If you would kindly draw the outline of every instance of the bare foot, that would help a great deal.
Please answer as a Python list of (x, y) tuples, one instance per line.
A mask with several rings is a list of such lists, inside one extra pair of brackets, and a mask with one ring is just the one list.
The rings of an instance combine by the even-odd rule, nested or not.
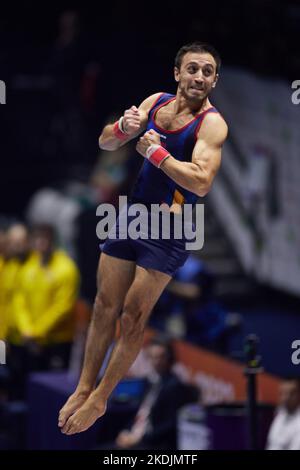
[(63, 427), (62, 430), (63, 433), (69, 435), (85, 431), (89, 428), (94, 424), (96, 420), (105, 414), (106, 410), (107, 402), (100, 402), (91, 396), (73, 415), (69, 417), (69, 418)]
[(85, 403), (89, 396), (91, 392), (74, 392), (69, 398), (59, 413), (58, 426), (62, 428), (65, 424), (71, 415), (75, 412)]

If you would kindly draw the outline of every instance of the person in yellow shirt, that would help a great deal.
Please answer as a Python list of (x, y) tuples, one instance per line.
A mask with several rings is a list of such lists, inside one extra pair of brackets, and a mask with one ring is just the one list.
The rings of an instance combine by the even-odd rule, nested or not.
[(65, 252), (55, 249), (55, 234), (53, 228), (48, 225), (38, 225), (33, 228), (31, 234), (31, 243), (33, 251), (33, 255), (20, 271), (17, 280), (17, 288), (13, 302), (14, 317), (11, 332), (11, 338), (14, 343), (21, 346), (27, 345), (38, 360), (36, 368), (42, 369), (67, 367), (69, 353), (74, 333), (74, 307), (78, 296), (79, 278), (79, 272), (74, 262)]
[(1, 273), (4, 263), (5, 260), (7, 240), (7, 228), (5, 222), (0, 219), (0, 273)]
[(0, 226), (0, 339), (5, 339), (6, 335), (7, 325), (6, 314), (5, 316), (4, 309), (2, 303), (2, 290), (3, 278), (3, 274), (5, 263), (5, 258), (6, 238), (7, 234), (4, 226)]
[(14, 223), (6, 230), (2, 230), (0, 244), (0, 329), (0, 338), (5, 340), (12, 316), (12, 303), (15, 291), (17, 275), (22, 266), (26, 263), (30, 255), (29, 252), (29, 238), (27, 229), (22, 223)]
[(2, 256), (1, 260), (0, 277), (0, 339), (6, 340), (7, 350), (7, 367), (1, 368), (1, 372), (5, 372), (4, 384), (5, 394), (11, 387), (13, 390), (13, 384), (14, 378), (19, 376), (13, 372), (15, 370), (14, 359), (11, 348), (9, 348), (9, 330), (12, 323), (13, 315), (13, 301), (16, 290), (17, 280), (18, 275), (23, 266), (27, 263), (30, 258), (29, 236), (26, 226), (19, 222), (15, 222), (8, 226), (4, 226), (2, 232), (0, 247)]
[(73, 260), (64, 252), (55, 248), (55, 234), (53, 228), (47, 225), (36, 225), (31, 232), (31, 241), (32, 255), (18, 272), (16, 280), (12, 304), (12, 313), (8, 336), (10, 344), (10, 353), (12, 373), (14, 378), (13, 395), (19, 398), (24, 396), (25, 381), (28, 373), (35, 370), (64, 369), (68, 367), (70, 353), (74, 332), (74, 309), (78, 294), (79, 280), (79, 272)]

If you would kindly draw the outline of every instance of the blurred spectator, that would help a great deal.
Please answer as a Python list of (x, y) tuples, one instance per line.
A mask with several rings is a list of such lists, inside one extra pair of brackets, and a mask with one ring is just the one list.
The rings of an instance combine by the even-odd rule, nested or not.
[(5, 339), (12, 315), (12, 301), (15, 290), (17, 276), (20, 269), (27, 261), (29, 257), (29, 240), (27, 228), (22, 223), (14, 223), (7, 231), (2, 232), (2, 250), (0, 262), (1, 262), (0, 279), (0, 337)]
[(97, 138), (99, 119), (97, 107), (98, 94), (102, 95), (100, 84), (101, 67), (99, 57), (101, 48), (98, 40), (90, 36), (89, 32), (85, 31), (81, 15), (76, 11), (71, 9), (62, 12), (58, 17), (57, 28), (57, 33), (48, 58), (44, 64), (43, 73), (52, 81), (52, 115), (48, 130), (47, 143), (45, 147), (46, 154), (57, 157), (60, 165), (68, 162), (69, 166), (82, 165), (82, 161), (92, 163), (94, 152), (94, 143)]
[(195, 256), (190, 256), (184, 265), (177, 272), (162, 297), (158, 306), (159, 310), (155, 315), (160, 318), (165, 318), (165, 327), (169, 333), (179, 337), (183, 337), (191, 342), (215, 349), (220, 352), (226, 352), (228, 335), (239, 322), (238, 317), (231, 323), (231, 314), (227, 313), (219, 302), (214, 298), (214, 278), (201, 260)]
[(87, 45), (83, 37), (81, 25), (81, 19), (78, 12), (72, 9), (63, 11), (59, 16), (57, 23), (57, 34), (54, 40), (49, 57), (44, 67), (44, 71), (54, 78), (55, 90), (55, 97), (64, 110), (71, 108), (79, 104), (79, 91), (80, 81), (84, 70), (85, 64), (87, 58), (85, 49)]
[(175, 359), (173, 349), (170, 342), (160, 338), (154, 338), (148, 347), (148, 354), (150, 362), (152, 366), (153, 372), (148, 378), (148, 388), (131, 426), (128, 430), (126, 429), (120, 432), (116, 439), (115, 446), (122, 449), (176, 449), (176, 416), (178, 409), (188, 402), (196, 399), (194, 387), (189, 386), (180, 382), (178, 378), (171, 370)]
[(5, 265), (6, 243), (6, 231), (4, 226), (0, 226), (0, 339), (3, 339), (6, 335), (6, 331), (7, 325), (6, 316), (4, 313), (3, 307), (1, 300), (3, 291), (2, 290), (2, 273)]
[(0, 223), (0, 273), (4, 265), (5, 259), (6, 249), (7, 231), (5, 225)]
[[(72, 257), (76, 257), (76, 250), (74, 244), (75, 224), (75, 220), (81, 209), (81, 205), (79, 199), (81, 194), (87, 191), (86, 186), (71, 182), (67, 185), (65, 185), (61, 188), (41, 188), (31, 198), (27, 207), (26, 216), (30, 225), (42, 224), (51, 225), (55, 228), (59, 243)], [(74, 188), (77, 185), (77, 193), (80, 192), (77, 198)]]
[[(97, 207), (102, 203), (108, 203), (118, 206), (118, 196), (127, 194), (128, 190), (128, 182), (134, 172), (132, 166), (130, 156), (133, 148), (129, 146), (125, 146), (114, 152), (100, 151), (97, 163), (92, 172), (90, 179), (90, 184), (89, 188), (92, 193), (89, 203), (82, 210), (76, 220), (76, 248), (78, 265), (82, 275), (81, 292), (81, 297), (92, 305), (96, 295), (96, 274), (100, 253), (99, 245), (104, 241), (97, 239), (96, 230), (97, 223), (102, 219), (96, 213)], [(136, 162), (136, 155), (132, 153)]]
[(282, 381), (280, 389), (280, 401), (278, 410), (270, 428), (267, 441), (267, 450), (300, 450), (300, 378), (292, 378)]
[(122, 147), (113, 152), (105, 151), (101, 151), (98, 157), (98, 161), (93, 171), (91, 178), (91, 184), (95, 192), (96, 198), (99, 203), (103, 203), (108, 202), (113, 204), (118, 202), (118, 196), (126, 191), (126, 184), (129, 176), (128, 173), (128, 162), (130, 157), (131, 147)]
[(12, 345), (11, 358), (12, 369), (15, 377), (25, 378), (27, 373), (32, 370), (67, 368), (70, 350), (73, 337), (74, 323), (73, 311), (77, 298), (79, 275), (76, 265), (67, 254), (55, 248), (55, 236), (53, 228), (47, 225), (34, 226), (31, 234), (33, 253), (28, 262), (23, 265), (17, 276), (12, 305), (13, 317), (9, 335), (9, 339)]

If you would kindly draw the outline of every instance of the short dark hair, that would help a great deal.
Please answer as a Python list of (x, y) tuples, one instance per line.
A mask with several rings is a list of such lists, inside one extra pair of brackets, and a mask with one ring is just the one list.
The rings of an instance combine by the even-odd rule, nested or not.
[(298, 376), (291, 375), (287, 375), (287, 376), (282, 377), (282, 382), (290, 382), (288, 383), (294, 382), (296, 383), (299, 389), (300, 389), (300, 377)]
[(40, 223), (31, 226), (30, 233), (34, 236), (38, 234), (39, 235), (41, 234), (49, 238), (53, 242), (57, 241), (56, 240), (56, 232), (54, 226), (50, 224), (44, 223)]
[(150, 340), (149, 346), (160, 346), (164, 348), (166, 352), (169, 364), (172, 365), (174, 364), (176, 359), (175, 357), (175, 353), (174, 349), (173, 342), (169, 337), (163, 335), (159, 335), (154, 337)]
[(175, 68), (176, 66), (179, 70), (180, 69), (182, 61), (183, 58), (186, 53), (191, 52), (208, 53), (212, 55), (216, 63), (216, 73), (219, 73), (220, 68), (221, 64), (221, 59), (219, 54), (213, 46), (209, 44), (196, 41), (185, 45), (180, 48), (176, 55), (175, 60)]

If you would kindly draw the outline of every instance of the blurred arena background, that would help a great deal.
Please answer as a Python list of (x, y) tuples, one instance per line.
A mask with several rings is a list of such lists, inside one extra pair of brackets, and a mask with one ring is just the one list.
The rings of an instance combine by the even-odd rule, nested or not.
[[(297, 428), (300, 432), (300, 357), (296, 354), (300, 344), (300, 140), (299, 127), (300, 105), (292, 102), (292, 82), (300, 78), (299, 32), (300, 6), (296, 1), (253, 0), (244, 2), (232, 1), (218, 4), (189, 2), (178, 9), (172, 2), (130, 8), (125, 2), (89, 7), (79, 2), (60, 2), (59, 5), (29, 2), (16, 8), (8, 4), (0, 6), (0, 79), (6, 84), (6, 104), (0, 107), (1, 200), (0, 215), (0, 338), (4, 341), (0, 369), (0, 449), (86, 449), (105, 448), (130, 421), (138, 410), (143, 394), (145, 377), (151, 368), (146, 346), (124, 381), (118, 387), (105, 417), (83, 436), (62, 436), (56, 426), (58, 410), (74, 387), (80, 368), (85, 338), (96, 289), (96, 271), (99, 255), (99, 241), (96, 236), (96, 207), (103, 202), (117, 204), (119, 194), (127, 195), (143, 161), (131, 144), (113, 153), (98, 150), (98, 137), (103, 125), (133, 104), (137, 105), (147, 96), (158, 91), (174, 92), (173, 67), (174, 56), (182, 44), (196, 40), (212, 43), (222, 56), (221, 78), (211, 99), (229, 124), (229, 137), (225, 145), (221, 170), (205, 203), (205, 247), (190, 259), (161, 298), (151, 317), (147, 339), (162, 333), (172, 339), (176, 357), (173, 368), (183, 382), (194, 386), (198, 393), (176, 408), (168, 423), (172, 433), (176, 419), (176, 442), (166, 434), (168, 445), (182, 449), (246, 449), (249, 445), (247, 410), (247, 380), (244, 374), (247, 349), (246, 337), (254, 333), (258, 338), (258, 351), (264, 371), (258, 373), (258, 448), (266, 448), (269, 430), (277, 406), (287, 407), (283, 392), (297, 395), (293, 413), (298, 415)], [(38, 334), (34, 339), (30, 334), (30, 321), (37, 325)]]

